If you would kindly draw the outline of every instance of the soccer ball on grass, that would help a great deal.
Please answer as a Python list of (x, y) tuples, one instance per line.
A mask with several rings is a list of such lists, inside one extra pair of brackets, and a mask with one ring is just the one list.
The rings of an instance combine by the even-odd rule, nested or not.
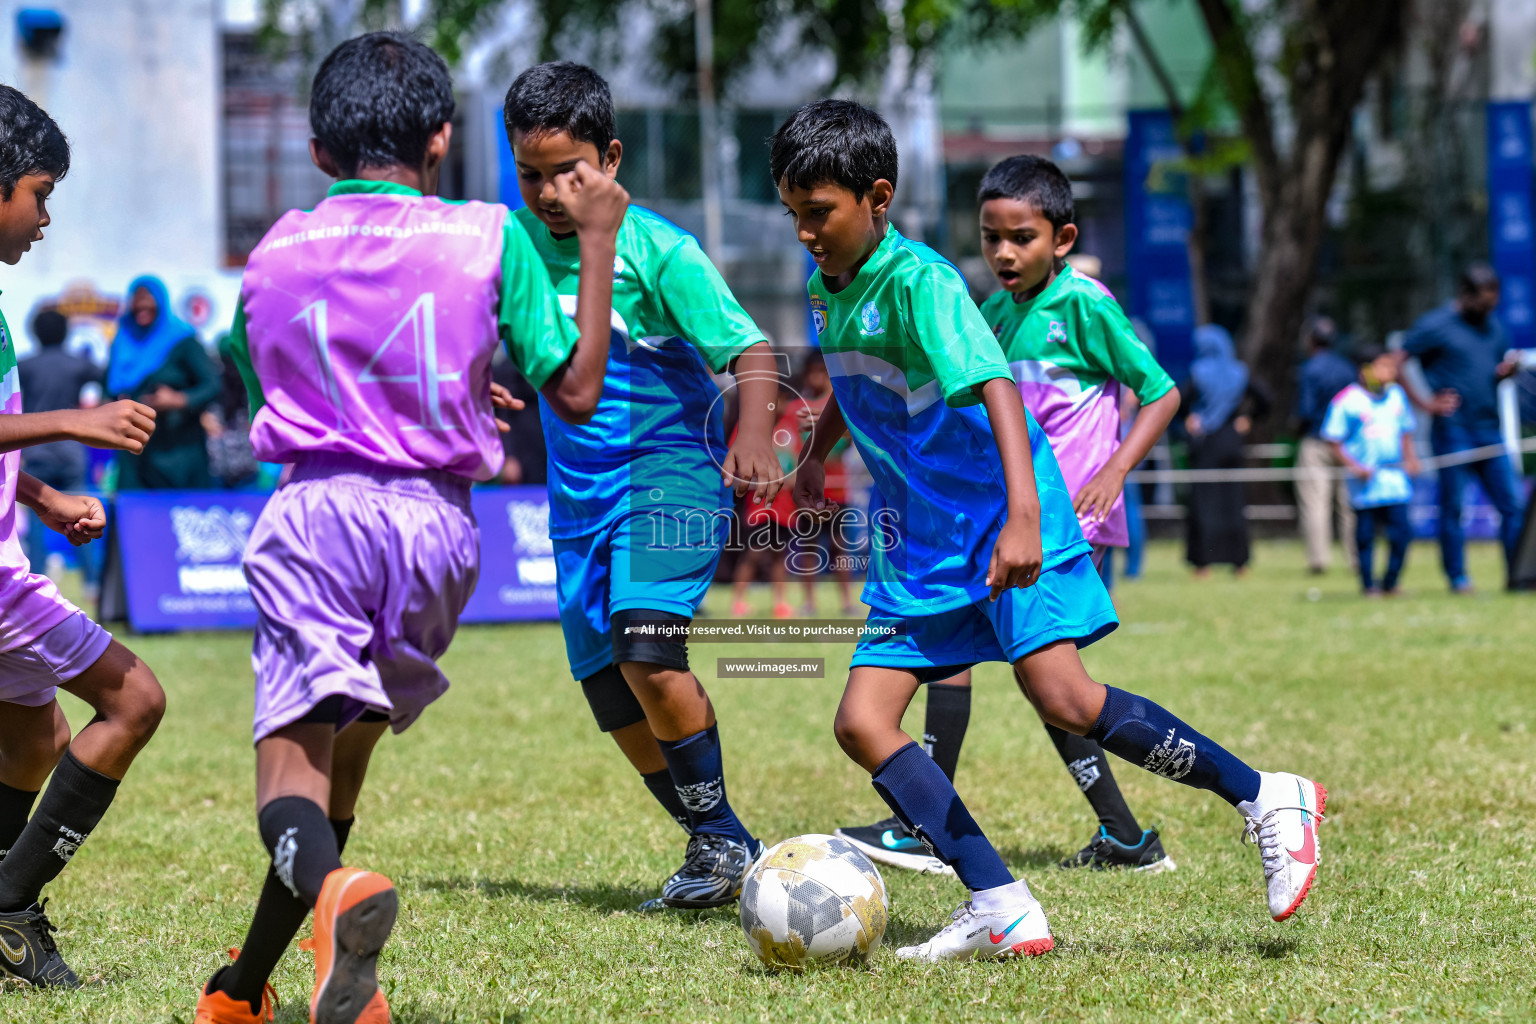
[(811, 834), (789, 838), (768, 850), (749, 872), (740, 896), (740, 924), (750, 946), (765, 965), (799, 970), (814, 964), (863, 963), (878, 949), (888, 921), (888, 901), (883, 879), (871, 860), (848, 841), (831, 835)]

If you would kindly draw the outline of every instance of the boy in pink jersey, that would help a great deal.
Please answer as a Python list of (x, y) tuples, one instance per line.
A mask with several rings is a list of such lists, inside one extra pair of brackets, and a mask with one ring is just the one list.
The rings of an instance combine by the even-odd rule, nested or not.
[(207, 1024), (262, 1020), (267, 978), (309, 911), (315, 911), (316, 979), (309, 1007), (315, 1024), (388, 1021), (389, 1011), (376, 977), (376, 958), (394, 923), (398, 894), (383, 875), (342, 866), (341, 855), (372, 748), (387, 728), (405, 730), (449, 685), (435, 662), (448, 648), (479, 573), (479, 536), (469, 505), (470, 485), (497, 477), (504, 459), (494, 416), (490, 366), (496, 346), (504, 342), (518, 367), (561, 418), (583, 422), (597, 405), (608, 346), (614, 240), (628, 202), (624, 189), (584, 164), (556, 182), (562, 202), (577, 227), (584, 260), (575, 323), (565, 316), (538, 256), (502, 205), (435, 199), (455, 105), (447, 66), (432, 50), (402, 34), (372, 33), (342, 43), (322, 62), (312, 86), (312, 155), (317, 166), (338, 181), (316, 209), (285, 214), (251, 254), (231, 341), (254, 402), (251, 438), (258, 459), (295, 464), (292, 479), (265, 508), (246, 549), (245, 570), (259, 614), (253, 653), (259, 825), (272, 864), (240, 959), (216, 973), (199, 996), (196, 1020)]
[[(89, 409), (23, 414), (13, 337), (0, 316), (0, 605), (0, 976), (38, 987), (78, 987), (77, 978), (58, 952), (40, 896), (43, 887), (59, 874), (105, 813), (136, 754), (153, 735), (164, 712), (164, 694), (150, 669), (63, 596), (50, 579), (32, 572), (17, 535), (17, 502), (34, 510), (43, 522), (78, 546), (102, 536), (106, 515), (97, 499), (61, 494), (20, 470), (20, 448), (66, 439), (138, 453), (154, 429), (155, 411), (130, 400)], [(14, 266), (50, 222), (45, 202), (69, 166), (69, 144), (51, 118), (18, 90), (0, 85), (0, 261)], [(74, 739), (55, 696), (60, 688), (87, 702), (96, 714)], [(53, 778), (34, 813), (31, 808), (50, 772)]]

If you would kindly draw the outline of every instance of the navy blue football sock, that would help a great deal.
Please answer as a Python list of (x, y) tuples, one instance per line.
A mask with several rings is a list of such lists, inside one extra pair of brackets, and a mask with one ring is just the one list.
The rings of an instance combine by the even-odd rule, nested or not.
[(647, 788), (666, 811), (685, 831), (691, 831), (691, 823), (687, 809), (682, 803), (674, 783), (669, 769), (664, 769), (651, 773), (644, 773), (640, 776)]
[(1258, 798), (1260, 774), (1215, 742), (1196, 731), (1155, 702), (1107, 685), (1106, 699), (1099, 717), (1088, 736), (1107, 750), (1162, 777), (1216, 793), (1233, 805)]
[(678, 741), (658, 740), (678, 796), (687, 812), (692, 834), (710, 834), (726, 836), (751, 846), (755, 841), (731, 808), (726, 794), (721, 747), (717, 725)]
[(943, 770), (915, 742), (905, 745), (880, 764), (871, 777), (873, 787), (901, 821), (942, 861), (953, 868), (963, 884), (973, 891), (990, 889), (1012, 883), (1014, 878), (959, 797)]

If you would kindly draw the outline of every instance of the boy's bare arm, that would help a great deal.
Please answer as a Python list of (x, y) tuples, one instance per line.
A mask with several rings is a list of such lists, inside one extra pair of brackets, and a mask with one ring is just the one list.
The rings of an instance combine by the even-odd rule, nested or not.
[(722, 468), (723, 483), (731, 485), (738, 497), (755, 488), (755, 500), (762, 505), (771, 502), (782, 487), (784, 474), (773, 444), (772, 433), (776, 418), (774, 405), (779, 391), (778, 370), (773, 351), (766, 341), (759, 341), (736, 357), (734, 370), (740, 404), (740, 416), (735, 442), (731, 447)]
[(1419, 476), (1422, 468), (1418, 456), (1412, 433), (1405, 431), (1402, 435), (1403, 462), (1406, 473), (1411, 477)]
[(612, 269), (615, 255), (617, 233), (627, 210), (629, 194), (615, 181), (581, 161), (573, 170), (555, 178), (556, 193), (565, 212), (576, 223), (580, 249), (577, 310), (574, 317), (581, 336), (569, 360), (547, 381), (541, 391), (561, 419), (578, 424), (589, 422), (601, 397), (611, 336)]
[(1372, 470), (1350, 456), (1345, 450), (1341, 442), (1335, 441), (1329, 441), (1336, 456), (1349, 472), (1363, 479), (1369, 479), (1373, 474)]
[(19, 474), (17, 486), (17, 501), (34, 511), (46, 526), (64, 535), (72, 545), (79, 546), (101, 537), (106, 523), (105, 513), (101, 502), (94, 497), (64, 494), (24, 472)]
[(820, 512), (826, 510), (824, 460), (836, 444), (848, 431), (834, 392), (828, 398), (812, 424), (812, 434), (794, 474), (793, 496), (796, 507)]
[(993, 601), (1009, 588), (1031, 586), (1036, 582), (1043, 564), (1039, 500), (1036, 488), (1026, 415), (1018, 389), (1012, 377), (988, 379), (981, 387), (982, 400), (988, 414), (1003, 468), (1007, 496), (1008, 516), (994, 545), (987, 578)]
[(0, 454), (27, 447), (59, 441), (72, 440), (97, 448), (123, 450), (138, 455), (155, 429), (156, 411), (146, 405), (126, 399), (91, 408), (0, 416)]
[(1147, 455), (1164, 433), (1177, 412), (1181, 402), (1178, 388), (1173, 388), (1166, 394), (1143, 407), (1137, 416), (1127, 437), (1108, 461), (1073, 497), (1074, 511), (1079, 517), (1102, 523), (1106, 519), (1123, 490), (1126, 477)]

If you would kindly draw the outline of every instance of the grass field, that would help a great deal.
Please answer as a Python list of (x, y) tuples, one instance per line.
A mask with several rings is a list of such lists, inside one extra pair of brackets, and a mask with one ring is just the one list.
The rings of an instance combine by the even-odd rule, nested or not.
[[(1536, 1014), (1536, 776), (1532, 734), (1536, 731), (1536, 597), (1489, 592), (1467, 600), (1446, 595), (1432, 546), (1415, 546), (1402, 600), (1365, 602), (1341, 569), (1317, 582), (1304, 575), (1298, 544), (1263, 544), (1248, 579), (1190, 580), (1171, 545), (1155, 546), (1145, 578), (1118, 589), (1123, 628), (1084, 655), (1095, 677), (1154, 697), (1258, 766), (1312, 774), (1331, 789), (1318, 886), (1295, 921), (1269, 922), (1256, 850), (1239, 844), (1240, 818), (1217, 798), (1115, 765), (1142, 820), (1160, 825), (1180, 870), (1159, 876), (1059, 871), (1050, 865), (1090, 835), (1088, 811), (1002, 665), (982, 667), (958, 787), (1013, 869), (1026, 873), (1054, 925), (1056, 952), (1029, 962), (914, 967), (883, 950), (869, 969), (770, 975), (751, 956), (731, 911), (643, 915), (634, 910), (678, 863), (684, 839), (596, 727), (566, 668), (557, 626), (465, 628), (445, 662), (455, 687), (413, 730), (380, 746), (347, 860), (388, 873), (401, 888), (402, 918), (380, 966), (398, 1024), (534, 1020), (1179, 1021), (1531, 1020)], [(128, 638), (166, 684), (171, 710), (102, 826), (50, 892), (62, 948), (88, 985), (81, 993), (0, 993), (0, 1021), (33, 1024), (190, 1021), (196, 989), (241, 939), (265, 867), (253, 812), (248, 637), (241, 635)], [(731, 798), (747, 824), (769, 841), (885, 816), (864, 775), (837, 749), (829, 730), (850, 648), (708, 646), (693, 653), (722, 721)], [(957, 882), (889, 871), (892, 947), (935, 931), (964, 894)], [(826, 656), (826, 680), (717, 681), (714, 658), (751, 653)], [(311, 958), (292, 949), (276, 975), (281, 1022), (306, 1021)], [(1500, 577), (1491, 547), (1474, 550), (1474, 573), (1489, 587)]]

